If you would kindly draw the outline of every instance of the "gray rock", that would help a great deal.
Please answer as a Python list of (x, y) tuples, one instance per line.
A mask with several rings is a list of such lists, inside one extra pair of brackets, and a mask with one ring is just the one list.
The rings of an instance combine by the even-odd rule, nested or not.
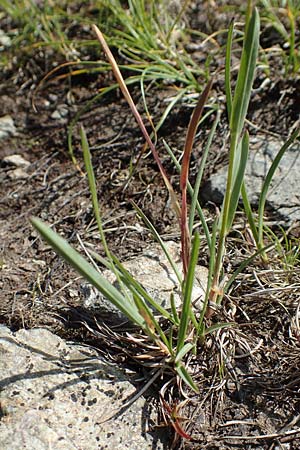
[(14, 169), (16, 170), (11, 170), (7, 173), (8, 177), (12, 180), (26, 180), (26, 178), (29, 178), (29, 174), (22, 169)]
[(0, 140), (5, 139), (11, 136), (15, 136), (17, 133), (16, 126), (15, 128), (14, 122), (11, 116), (7, 115), (0, 117)]
[[(276, 213), (282, 224), (290, 225), (294, 220), (300, 220), (300, 143), (296, 142), (291, 148), (287, 150), (280, 163), (274, 175), (267, 197), (266, 207)], [(254, 139), (251, 139), (248, 164), (245, 178), (247, 190), (251, 204), (257, 206), (262, 187), (268, 171), (283, 143), (276, 140), (259, 136)], [(227, 167), (224, 167), (212, 175), (201, 191), (201, 195), (204, 200), (214, 202), (218, 204), (222, 202), (225, 190), (227, 175)]]
[(56, 110), (51, 114), (51, 118), (55, 120), (61, 120), (66, 118), (68, 114), (68, 109), (67, 105), (63, 104), (59, 105), (58, 105)]
[(134, 388), (127, 380), (124, 374), (115, 366), (101, 359), (95, 350), (81, 345), (67, 343), (46, 329), (21, 330), (14, 334), (6, 327), (0, 326), (0, 398), (1, 402), (0, 441), (0, 450), (74, 450), (101, 450), (106, 448), (138, 450), (163, 449), (163, 444), (154, 442), (153, 437), (145, 431), (146, 425), (145, 400), (141, 397), (123, 414), (118, 414), (123, 406), (123, 401), (135, 392)]
[(14, 168), (13, 170), (8, 170), (7, 174), (10, 179), (15, 180), (28, 179), (29, 175), (26, 171), (26, 169), (30, 166), (30, 162), (23, 158), (20, 154), (15, 154), (4, 157), (1, 162), (3, 165)]
[[(153, 244), (145, 253), (122, 264), (125, 268), (144, 288), (154, 299), (158, 303), (166, 309), (170, 311), (170, 294), (174, 294), (175, 305), (179, 308), (182, 302), (179, 283), (174, 272), (161, 247), (157, 244)], [(108, 301), (88, 284), (84, 283), (82, 287), (84, 295), (84, 305), (87, 309), (93, 307), (100, 308), (105, 312), (116, 314), (116, 319), (124, 320), (124, 316)], [(207, 268), (202, 266), (196, 266), (195, 281), (192, 297), (192, 301), (197, 309), (200, 310), (205, 295), (208, 273)], [(172, 241), (164, 242), (181, 275), (182, 273), (182, 266), (180, 258), (180, 244)], [(106, 269), (102, 274), (109, 281), (118, 288), (118, 283), (113, 273)]]
[(27, 179), (29, 176), (29, 174), (21, 168), (17, 168), (17, 169), (9, 171), (8, 173), (8, 177), (12, 180), (16, 180)]
[(30, 164), (30, 162), (23, 158), (21, 155), (17, 154), (12, 154), (14, 155), (10, 155), (3, 158), (2, 162), (7, 165), (12, 166), (19, 168), (27, 168)]

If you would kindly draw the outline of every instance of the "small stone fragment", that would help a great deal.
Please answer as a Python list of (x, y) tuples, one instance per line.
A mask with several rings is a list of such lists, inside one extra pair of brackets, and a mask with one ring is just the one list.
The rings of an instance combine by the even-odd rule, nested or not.
[(7, 115), (0, 117), (0, 140), (3, 139), (5, 139), (11, 136), (15, 136), (17, 133), (16, 126), (15, 128), (14, 122), (11, 116)]
[(12, 180), (16, 180), (27, 179), (29, 176), (30, 175), (21, 168), (17, 168), (17, 169), (9, 171), (8, 173), (8, 177)]
[(7, 165), (13, 166), (17, 168), (27, 168), (30, 164), (30, 162), (28, 161), (20, 155), (18, 154), (12, 154), (14, 155), (7, 156), (4, 158), (3, 158), (2, 162)]
[(51, 114), (51, 118), (57, 120), (65, 119), (68, 114), (68, 110), (67, 105), (61, 104), (63, 105), (58, 105), (56, 110)]
[(0, 50), (4, 50), (5, 48), (9, 48), (11, 45), (11, 39), (1, 28), (0, 30)]

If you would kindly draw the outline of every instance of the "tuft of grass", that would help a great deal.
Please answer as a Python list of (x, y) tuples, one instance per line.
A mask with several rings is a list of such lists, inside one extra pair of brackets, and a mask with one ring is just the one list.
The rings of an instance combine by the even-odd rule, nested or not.
[[(300, 65), (300, 59), (299, 48), (300, 44), (297, 30), (299, 29), (300, 13), (300, 4), (299, 0), (260, 0), (259, 4), (262, 20), (269, 28), (274, 28), (279, 34), (283, 40), (285, 45), (279, 50), (284, 61), (285, 72), (285, 76), (291, 75), (295, 76), (299, 73)], [(272, 48), (268, 50), (272, 51)]]
[(286, 272), (287, 276), (292, 275), (294, 270), (298, 270), (300, 265), (300, 239), (289, 235), (289, 230), (285, 230), (281, 228), (281, 235), (280, 237), (270, 229), (266, 229), (266, 233), (272, 243), (273, 241), (276, 254), (278, 258), (278, 262), (283, 271)]
[[(0, 8), (4, 13), (10, 17), (15, 27), (12, 34), (12, 48), (21, 58), (23, 54), (30, 54), (36, 50), (45, 47), (53, 48), (57, 52), (65, 56), (67, 60), (71, 60), (78, 59), (78, 53), (73, 40), (68, 39), (66, 30), (74, 17), (71, 12), (69, 2), (65, 1), (59, 2), (45, 1), (42, 6), (33, 0), (17, 0), (13, 2), (9, 0), (0, 0)], [(75, 0), (72, 4), (73, 8), (77, 4), (82, 3)]]
[[(226, 99), (230, 131), (229, 154), (229, 163), (226, 189), (223, 204), (210, 231), (198, 199), (198, 193), (204, 166), (213, 136), (217, 129), (219, 117), (218, 112), (207, 143), (194, 188), (189, 182), (189, 164), (194, 139), (206, 103), (209, 97), (213, 81), (209, 81), (201, 94), (188, 126), (182, 162), (177, 161), (171, 149), (165, 144), (180, 174), (181, 199), (179, 199), (161, 162), (155, 146), (132, 99), (125, 81), (111, 51), (101, 31), (94, 25), (94, 31), (102, 47), (111, 66), (118, 85), (126, 99), (156, 163), (170, 195), (173, 207), (177, 215), (181, 235), (182, 275), (172, 259), (158, 232), (139, 208), (135, 205), (135, 209), (161, 246), (173, 268), (178, 280), (179, 289), (182, 294), (182, 304), (177, 310), (171, 295), (169, 309), (162, 308), (130, 274), (108, 248), (103, 230), (96, 185), (88, 141), (83, 128), (81, 130), (81, 143), (94, 212), (100, 235), (106, 255), (106, 260), (93, 252), (93, 257), (113, 271), (121, 288), (116, 289), (89, 263), (61, 237), (36, 217), (31, 220), (33, 225), (50, 245), (59, 254), (116, 306), (138, 327), (140, 333), (155, 344), (160, 358), (159, 364), (162, 369), (168, 368), (174, 371), (179, 379), (197, 393), (198, 389), (189, 371), (187, 363), (191, 358), (195, 358), (206, 336), (232, 324), (210, 320), (214, 312), (223, 300), (224, 294), (237, 275), (258, 255), (266, 256), (263, 238), (263, 214), (266, 195), (271, 179), (286, 149), (297, 137), (299, 130), (295, 132), (283, 147), (271, 167), (262, 190), (258, 224), (247, 199), (244, 180), (249, 148), (249, 134), (244, 128), (255, 73), (259, 42), (259, 31), (260, 23), (258, 11), (248, 2), (243, 48), (237, 80), (233, 93), (230, 78), (231, 48), (234, 29), (233, 23), (229, 29), (226, 64)], [(227, 280), (223, 267), (223, 260), (226, 253), (227, 238), (231, 231), (241, 194), (243, 198), (250, 227), (257, 231), (257, 251)], [(200, 245), (200, 236), (194, 222), (198, 214), (206, 236), (210, 256), (208, 281), (205, 299), (200, 310), (195, 310), (191, 302), (194, 280)], [(192, 208), (188, 210), (188, 192), (191, 198)]]
[[(202, 68), (194, 62), (186, 49), (186, 44), (191, 38), (192, 30), (188, 30), (183, 19), (184, 14), (189, 5), (189, 0), (185, 0), (179, 8), (170, 9), (170, 2), (163, 0), (151, 0), (147, 2), (143, 0), (129, 0), (127, 7), (119, 0), (102, 0), (99, 4), (99, 11), (104, 11), (104, 15), (109, 17), (108, 22), (103, 20), (103, 14), (99, 14), (98, 26), (101, 30), (101, 35), (110, 48), (116, 48), (121, 59), (125, 63), (117, 65), (128, 74), (125, 79), (125, 85), (140, 84), (142, 96), (145, 104), (145, 86), (154, 83), (159, 86), (172, 87), (178, 92), (170, 102), (162, 115), (158, 125), (154, 128), (154, 134), (161, 127), (172, 109), (176, 104), (190, 93), (200, 93), (209, 78), (209, 63)], [(69, 151), (74, 163), (76, 164), (72, 142), (73, 131), (81, 116), (90, 106), (108, 92), (121, 86), (117, 83), (106, 88), (101, 89), (99, 93), (80, 111), (76, 115), (69, 128), (68, 139)], [(107, 70), (106, 62), (101, 62), (101, 65), (97, 64), (97, 68), (92, 70)], [(82, 70), (90, 71), (88, 67)], [(209, 37), (202, 36), (203, 40)]]

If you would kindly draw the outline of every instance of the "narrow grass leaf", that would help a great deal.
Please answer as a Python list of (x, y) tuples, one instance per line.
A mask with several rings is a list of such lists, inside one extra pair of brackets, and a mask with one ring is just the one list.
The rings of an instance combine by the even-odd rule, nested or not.
[(259, 241), (262, 245), (263, 235), (263, 217), (266, 199), (267, 193), (271, 182), (275, 172), (283, 156), (286, 151), (293, 143), (298, 136), (300, 132), (300, 128), (297, 128), (290, 137), (283, 145), (277, 154), (268, 172), (261, 191), (259, 202), (258, 212), (259, 236)]
[(173, 322), (174, 321), (171, 315), (157, 302), (152, 298), (142, 286), (127, 270), (113, 254), (113, 260), (121, 275), (121, 279), (128, 288), (130, 290), (134, 289), (147, 303), (152, 306), (154, 310), (161, 314), (161, 316)]
[(173, 319), (176, 325), (178, 326), (180, 322), (178, 315), (178, 314), (175, 302), (174, 294), (173, 291), (170, 295), (170, 301), (171, 309), (173, 317)]
[[(155, 134), (155, 138), (157, 137), (156, 135), (159, 130), (164, 123), (170, 112), (179, 100), (183, 98), (186, 93), (188, 92), (188, 88), (182, 88), (175, 97), (171, 100), (161, 116), (158, 123), (154, 128), (151, 120), (148, 121), (150, 121), (153, 128), (153, 133)], [(148, 119), (150, 118), (151, 119), (151, 114), (150, 114), (146, 100), (145, 86), (146, 76), (148, 72), (152, 68), (146, 68), (142, 73), (141, 77), (140, 78), (140, 85), (144, 108), (146, 112)], [(152, 134), (150, 137), (153, 138)]]
[(228, 31), (227, 42), (226, 50), (225, 69), (225, 85), (226, 101), (227, 113), (229, 122), (230, 122), (232, 107), (232, 103), (231, 80), (231, 55), (232, 45), (233, 35), (234, 25), (234, 21), (232, 20), (229, 27)]
[(248, 108), (256, 65), (259, 43), (259, 30), (260, 24), (258, 11), (255, 7), (246, 30), (246, 32), (241, 59), (240, 69), (239, 71), (232, 104), (232, 113), (230, 117), (230, 124), (231, 132), (237, 136), (241, 133)]
[(193, 241), (191, 256), (190, 260), (186, 279), (184, 285), (184, 295), (182, 309), (180, 317), (180, 321), (178, 333), (178, 338), (176, 352), (176, 356), (183, 347), (185, 342), (188, 325), (189, 324), (191, 305), (191, 301), (194, 279), (195, 269), (198, 259), (200, 240), (199, 234), (195, 233)]
[(242, 263), (230, 277), (228, 281), (226, 283), (224, 287), (224, 293), (227, 293), (230, 287), (239, 274), (246, 268), (249, 267), (256, 257), (261, 255), (268, 250), (269, 250), (274, 247), (273, 243), (270, 244), (260, 249), (255, 252), (255, 253), (245, 260)]
[(190, 342), (190, 343), (185, 344), (176, 356), (175, 360), (175, 364), (179, 363), (187, 353), (189, 353), (195, 346), (195, 344)]
[(235, 176), (233, 187), (231, 192), (229, 209), (227, 221), (227, 231), (229, 231), (232, 225), (233, 221), (237, 208), (240, 196), (241, 188), (244, 178), (248, 158), (249, 144), (249, 135), (247, 131), (246, 131), (243, 136), (241, 144), (239, 147), (240, 156), (239, 154), (239, 160), (236, 157), (236, 161), (238, 160), (238, 165)]
[(181, 216), (180, 207), (175, 193), (167, 175), (163, 167), (156, 149), (148, 133), (141, 117), (134, 103), (114, 57), (111, 52), (105, 40), (103, 35), (96, 25), (93, 25), (93, 28), (100, 43), (111, 65), (113, 72), (123, 94), (130, 107), (131, 110), (134, 116), (151, 151), (160, 171), (162, 177), (169, 192), (170, 198), (175, 211), (179, 221)]
[(234, 326), (237, 325), (233, 322), (220, 322), (206, 328), (204, 333), (205, 335), (212, 334), (212, 333), (221, 329), (222, 329)]
[(243, 128), (249, 103), (256, 65), (259, 42), (259, 15), (256, 7), (252, 13), (249, 23), (247, 22), (239, 72), (235, 89), (231, 112), (230, 123), (230, 129), (231, 137), (230, 141), (229, 162), (226, 186), (225, 194), (220, 216), (220, 229), (218, 247), (216, 255), (215, 272), (211, 290), (212, 298), (209, 300), (214, 301), (218, 291), (220, 275), (225, 249), (225, 244), (228, 231), (228, 220), (229, 214), (232, 215), (231, 200), (233, 184), (235, 181), (235, 168), (238, 167), (238, 163), (240, 156), (238, 150), (240, 135)]
[(166, 38), (167, 43), (169, 43), (170, 38), (176, 26), (180, 21), (184, 13), (187, 8), (190, 1), (191, 0), (184, 0), (182, 5), (179, 10), (173, 22), (168, 31)]
[(132, 303), (128, 302), (124, 296), (110, 283), (90, 264), (72, 247), (61, 237), (48, 226), (40, 220), (36, 218), (32, 218), (31, 221), (32, 224), (46, 241), (50, 244), (53, 249), (81, 275), (97, 289), (127, 317), (134, 323), (144, 329), (145, 329), (145, 321)]
[(199, 393), (199, 389), (195, 383), (194, 382), (191, 376), (188, 372), (185, 366), (180, 363), (178, 363), (175, 367), (177, 373), (180, 377), (194, 392)]
[(85, 166), (87, 173), (88, 178), (89, 190), (91, 194), (92, 202), (93, 209), (97, 224), (100, 236), (101, 241), (104, 248), (105, 253), (110, 262), (112, 271), (116, 277), (123, 295), (130, 301), (130, 298), (127, 291), (124, 287), (119, 277), (118, 272), (115, 268), (113, 258), (106, 241), (105, 234), (103, 229), (101, 216), (99, 206), (96, 183), (94, 172), (92, 164), (91, 155), (86, 135), (82, 126), (80, 129), (81, 142), (83, 153)]
[(195, 338), (196, 340), (199, 335), (202, 339), (204, 335), (205, 325), (204, 319), (207, 311), (213, 278), (214, 278), (215, 269), (216, 253), (216, 246), (218, 222), (218, 218), (215, 218), (212, 229), (211, 251), (209, 261), (209, 268), (205, 296), (197, 328), (197, 334)]
[(91, 194), (92, 203), (93, 209), (97, 224), (101, 240), (104, 247), (105, 253), (112, 262), (110, 253), (103, 230), (98, 200), (97, 193), (96, 183), (91, 158), (91, 156), (87, 139), (86, 134), (83, 127), (80, 128), (81, 145), (82, 147), (85, 166), (87, 173), (89, 186), (89, 190)]
[[(162, 350), (169, 356), (173, 356), (173, 350), (165, 334), (161, 328), (153, 313), (142, 298), (134, 292), (132, 290), (133, 298), (134, 302), (138, 310), (140, 315), (144, 318), (145, 322), (145, 326), (147, 334), (151, 337), (153, 341), (157, 343)], [(157, 332), (159, 336), (154, 333)]]
[(194, 110), (189, 124), (186, 137), (180, 177), (180, 185), (182, 196), (181, 219), (181, 237), (182, 257), (184, 276), (186, 276), (188, 269), (190, 253), (190, 237), (187, 216), (187, 184), (189, 173), (190, 158), (195, 137), (200, 117), (201, 117), (203, 109), (210, 92), (212, 84), (212, 78), (206, 86), (200, 97)]
[[(207, 159), (207, 158), (211, 145), (216, 129), (220, 119), (221, 113), (220, 109), (217, 109), (216, 117), (210, 130), (204, 150), (202, 156), (200, 165), (198, 169), (195, 183), (191, 197), (191, 202), (189, 218), (189, 230), (191, 236), (192, 232), (195, 218), (195, 214), (197, 207), (199, 192), (203, 174)], [(189, 186), (188, 182), (188, 190), (189, 194), (191, 194)], [(208, 243), (209, 246), (209, 240)]]
[(132, 203), (133, 207), (144, 222), (149, 230), (151, 231), (154, 237), (157, 241), (161, 247), (173, 270), (175, 274), (180, 285), (181, 286), (183, 281), (182, 277), (176, 264), (173, 260), (164, 242), (161, 238), (159, 234), (153, 225), (149, 220), (147, 217), (139, 207), (133, 202)]
[[(138, 295), (163, 317), (171, 322), (175, 324), (179, 322), (178, 316), (174, 317), (164, 308), (157, 302), (153, 299), (143, 287), (128, 271), (118, 259), (115, 255), (112, 255), (113, 260), (114, 264), (114, 269), (118, 269), (118, 275), (123, 284), (127, 287), (129, 291)], [(94, 259), (104, 265), (107, 269), (112, 270), (112, 264), (107, 260), (95, 252), (90, 250), (89, 252)]]
[(257, 246), (258, 249), (259, 247), (259, 241), (258, 228), (257, 228), (254, 216), (250, 202), (248, 196), (244, 180), (241, 188), (241, 192), (244, 208), (251, 231), (254, 239)]
[[(210, 251), (211, 245), (211, 241), (210, 232), (203, 211), (199, 202), (197, 198), (195, 196), (196, 206), (196, 210), (199, 216), (201, 224), (202, 225), (205, 236), (209, 249)], [(181, 166), (179, 162), (175, 156), (172, 150), (168, 144), (163, 139), (163, 143), (167, 151), (173, 162), (178, 173), (182, 172), (181, 171)], [(189, 181), (188, 180), (187, 185), (187, 186), (190, 197), (194, 198), (194, 190)]]

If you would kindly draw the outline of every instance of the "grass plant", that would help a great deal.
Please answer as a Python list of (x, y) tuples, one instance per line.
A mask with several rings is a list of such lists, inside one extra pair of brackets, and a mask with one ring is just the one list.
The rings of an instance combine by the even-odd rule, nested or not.
[(9, 0), (0, 0), (0, 9), (11, 18), (16, 28), (12, 38), (12, 48), (16, 53), (29, 54), (35, 50), (45, 47), (52, 47), (56, 52), (65, 56), (67, 60), (78, 58), (78, 54), (74, 44), (74, 40), (68, 39), (66, 32), (66, 24), (70, 19), (71, 12), (67, 1), (58, 2), (45, 1), (42, 8), (35, 0), (17, 0), (12, 2)]
[[(190, 39), (192, 31), (185, 26), (184, 15), (191, 1), (184, 0), (179, 7), (165, 0), (130, 0), (126, 6), (119, 0), (95, 0), (92, 7), (97, 13), (98, 25), (103, 32), (110, 48), (117, 48), (121, 61), (120, 68), (127, 72), (126, 85), (140, 84), (142, 95), (145, 90), (145, 85), (151, 82), (174, 88), (178, 92), (168, 105), (156, 129), (156, 133), (171, 110), (179, 100), (190, 93), (201, 92), (209, 77), (209, 62), (202, 67), (197, 64), (186, 49), (186, 44)], [(106, 62), (99, 63), (84, 60), (83, 47), (97, 44), (98, 41), (69, 39), (66, 32), (74, 21), (84, 22), (73, 11), (78, 2), (74, 1), (71, 9), (67, 2), (46, 1), (43, 9), (32, 0), (19, 0), (13, 5), (5, 0), (0, 0), (0, 6), (14, 20), (18, 27), (18, 32), (13, 40), (13, 47), (18, 48), (21, 42), (29, 50), (46, 46), (51, 47), (65, 56), (68, 61), (50, 71), (39, 83), (38, 88), (50, 77), (59, 80), (77, 76), (86, 73), (107, 72), (109, 68)], [(74, 155), (72, 139), (74, 128), (80, 119), (81, 115), (104, 95), (118, 87), (117, 83), (101, 89), (83, 108), (78, 111), (70, 125), (68, 136), (69, 151), (74, 163), (78, 164)], [(95, 19), (86, 13), (84, 23), (91, 24)], [(84, 9), (88, 10), (88, 2), (81, 2)], [(209, 40), (209, 36), (202, 34), (200, 38)], [(213, 40), (217, 51), (219, 45)]]
[[(230, 129), (229, 160), (226, 189), (223, 204), (210, 232), (198, 199), (198, 194), (204, 165), (213, 135), (217, 128), (219, 117), (218, 113), (207, 144), (194, 189), (189, 183), (189, 168), (192, 146), (204, 107), (209, 97), (213, 80), (209, 81), (201, 94), (189, 124), (181, 164), (176, 159), (171, 149), (166, 146), (180, 172), (181, 201), (178, 197), (162, 164), (154, 144), (132, 99), (125, 81), (101, 31), (94, 25), (94, 30), (111, 66), (118, 84), (152, 153), (172, 200), (172, 204), (177, 216), (181, 237), (181, 248), (183, 275), (176, 266), (154, 227), (136, 206), (137, 211), (161, 246), (174, 269), (182, 295), (182, 303), (180, 308), (176, 309), (171, 295), (170, 308), (166, 309), (159, 305), (128, 272), (117, 258), (109, 251), (103, 231), (96, 185), (88, 142), (85, 132), (81, 128), (81, 141), (89, 186), (95, 216), (106, 255), (106, 260), (93, 252), (93, 257), (112, 270), (121, 288), (117, 289), (105, 279), (98, 270), (89, 263), (74, 249), (52, 229), (36, 218), (32, 218), (32, 224), (52, 247), (58, 253), (120, 310), (136, 325), (145, 339), (154, 343), (160, 356), (160, 369), (175, 371), (177, 377), (195, 391), (199, 389), (188, 370), (189, 359), (195, 358), (206, 336), (230, 324), (212, 320), (215, 311), (222, 302), (228, 283), (223, 266), (227, 239), (232, 228), (240, 197), (242, 193), (250, 226), (257, 237), (257, 251), (253, 257), (264, 252), (263, 230), (263, 216), (266, 194), (273, 175), (286, 149), (296, 139), (298, 131), (294, 133), (279, 153), (268, 174), (261, 196), (258, 224), (248, 201), (244, 182), (249, 148), (249, 137), (244, 128), (255, 72), (259, 43), (260, 20), (257, 9), (251, 8), (249, 1), (246, 20), (243, 47), (238, 75), (233, 94), (230, 79), (231, 47), (234, 28), (232, 24), (229, 30), (226, 65), (226, 97), (228, 117)], [(200, 311), (194, 309), (191, 301), (196, 267), (199, 255), (200, 241), (199, 233), (195, 226), (195, 217), (198, 212), (207, 238), (210, 260), (208, 281), (205, 299)], [(192, 208), (188, 211), (188, 191), (191, 198)]]
[(199, 77), (205, 80), (208, 76), (208, 72), (200, 68), (193, 60), (185, 49), (184, 44), (188, 38), (188, 34), (181, 19), (190, 2), (185, 0), (177, 10), (174, 2), (172, 11), (172, 5), (164, 0), (151, 0), (147, 2), (143, 0), (129, 0), (127, 9), (119, 0), (108, 1), (104, 0), (103, 4), (114, 18), (115, 25), (113, 29), (111, 27), (105, 28), (100, 24), (101, 28), (108, 31), (106, 39), (110, 46), (117, 48), (127, 61), (131, 70), (138, 71), (145, 79), (158, 80), (167, 80), (174, 83), (179, 83), (183, 86), (189, 86), (190, 90), (199, 92), (202, 84), (199, 84)]
[[(129, 0), (127, 9), (120, 0), (104, 1), (100, 2), (102, 8), (106, 8), (110, 19), (107, 24), (99, 19), (99, 27), (103, 30), (102, 34), (109, 47), (117, 49), (125, 64), (119, 65), (120, 69), (129, 74), (125, 79), (125, 85), (140, 84), (143, 99), (145, 106), (145, 85), (151, 83), (172, 87), (177, 93), (166, 108), (154, 130), (154, 135), (163, 124), (168, 115), (177, 102), (190, 93), (201, 92), (209, 77), (209, 65), (203, 68), (196, 64), (185, 48), (185, 44), (189, 39), (190, 31), (186, 29), (182, 17), (190, 2), (185, 0), (179, 9), (170, 10), (170, 3), (165, 0), (151, 0), (147, 3), (143, 0)], [(76, 165), (72, 142), (73, 130), (84, 111), (108, 92), (120, 86), (118, 83), (102, 89), (82, 110), (78, 112), (70, 126), (68, 136), (69, 152)], [(108, 70), (105, 62), (99, 69), (99, 63), (96, 70)]]
[[(276, 30), (284, 41), (284, 45), (280, 53), (284, 61), (285, 71), (285, 75), (291, 75), (295, 76), (299, 73), (300, 65), (300, 60), (299, 49), (300, 43), (297, 39), (300, 17), (300, 4), (299, 0), (260, 0), (259, 4), (261, 11), (262, 20), (270, 27), (271, 26)], [(269, 51), (272, 52), (272, 47)]]

